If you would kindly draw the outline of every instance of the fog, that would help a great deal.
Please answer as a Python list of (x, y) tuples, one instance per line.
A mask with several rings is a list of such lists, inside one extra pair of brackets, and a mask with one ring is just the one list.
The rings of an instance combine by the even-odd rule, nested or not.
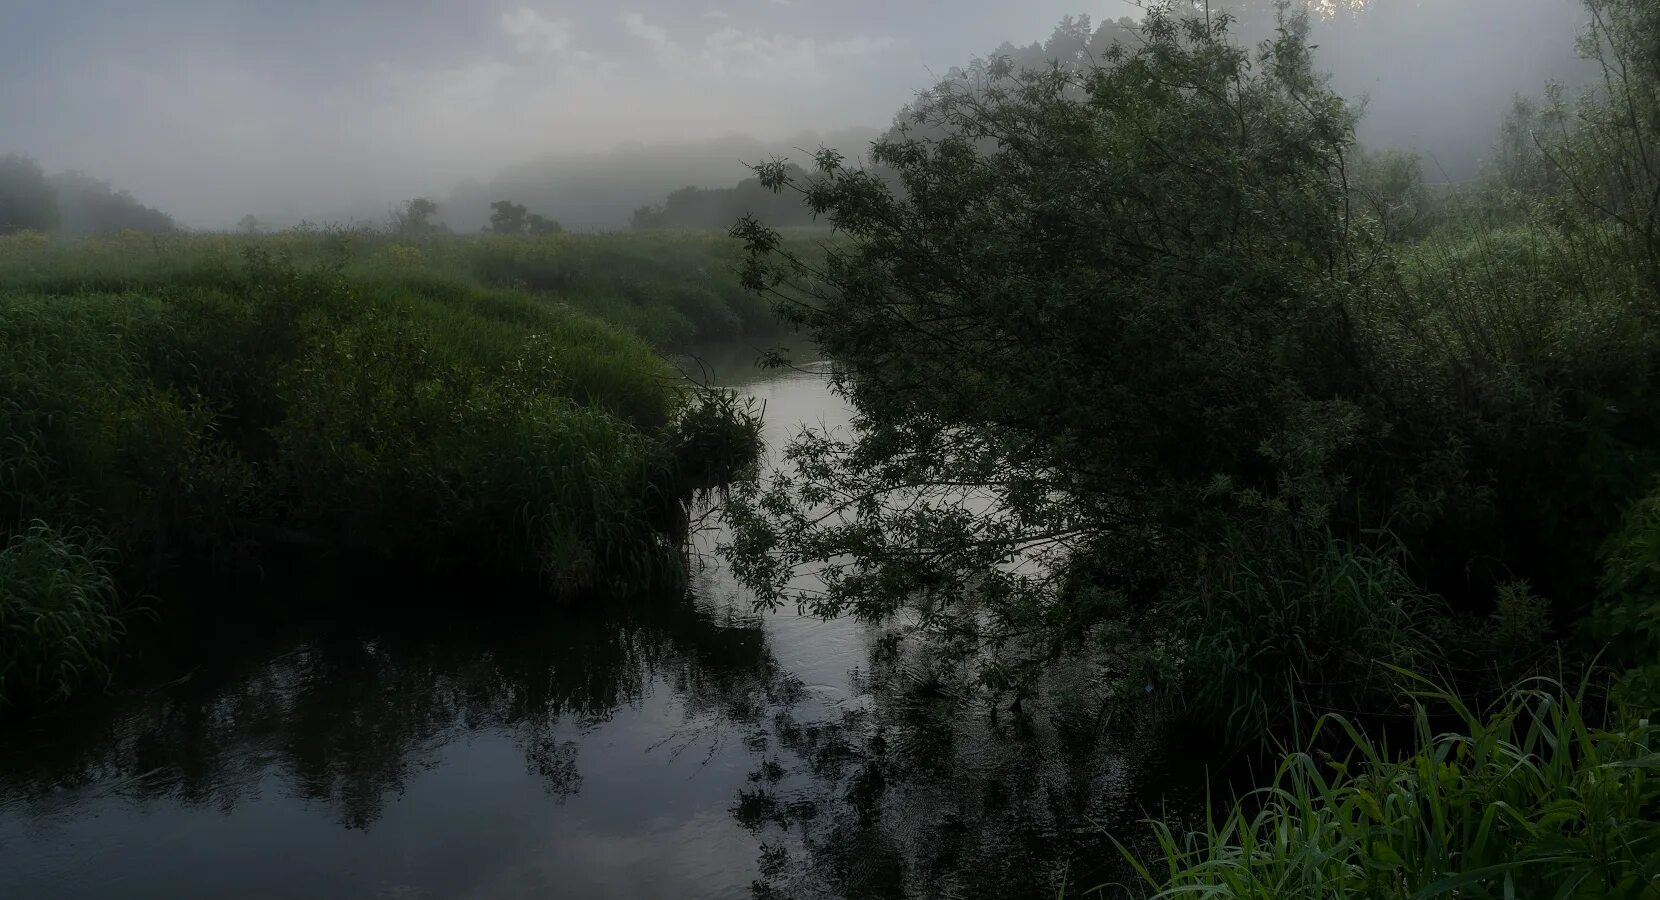
[[(419, 194), (439, 198), (453, 224), (476, 227), (493, 192), (534, 193), (537, 204), (576, 227), (622, 227), (629, 210), (681, 185), (728, 186), (745, 176), (744, 162), (821, 140), (855, 147), (890, 124), (896, 110), (952, 67), (1010, 43), (1015, 49), (1045, 39), (1064, 14), (1087, 14), (1099, 21), (1140, 14), (1123, 0), (945, 0), (810, 2), (803, 0), (637, 0), (617, 6), (558, 0), (161, 1), (157, 2), (0, 0), (0, 153), (27, 153), (49, 171), (79, 170), (109, 181), (193, 228), (227, 228), (248, 213), (275, 224), (382, 217), (400, 201)], [(1346, 96), (1368, 95), (1364, 142), (1419, 148), (1450, 178), (1469, 177), (1512, 93), (1536, 93), (1548, 77), (1574, 78), (1578, 0), (1374, 0), (1357, 21), (1322, 30), (1322, 59)]]

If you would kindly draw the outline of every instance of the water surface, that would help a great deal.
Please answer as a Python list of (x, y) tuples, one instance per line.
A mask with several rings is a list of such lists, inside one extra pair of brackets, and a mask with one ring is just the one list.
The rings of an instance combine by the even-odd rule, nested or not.
[[(762, 613), (708, 554), (688, 594), (506, 618), (466, 612), (504, 605), (457, 588), (434, 600), (459, 615), (387, 614), (342, 617), (325, 611), (355, 607), (350, 598), (296, 597), (291, 621), (223, 619), (171, 668), (96, 701), (0, 725), (0, 897), (59, 898), (617, 898), (1054, 896), (1055, 883), (1094, 884), (1123, 875), (1097, 825), (1125, 832), (1173, 786), (1192, 782), (1192, 766), (1106, 714), (1085, 677), (1052, 690), (1042, 714), (1019, 724), (996, 705), (958, 700), (929, 679), (879, 625), (811, 619), (788, 610)], [(822, 366), (757, 374), (730, 354), (713, 362), (720, 380), (744, 387), (767, 405), (767, 440), (775, 448), (802, 424), (845, 426), (849, 411), (827, 388)]]

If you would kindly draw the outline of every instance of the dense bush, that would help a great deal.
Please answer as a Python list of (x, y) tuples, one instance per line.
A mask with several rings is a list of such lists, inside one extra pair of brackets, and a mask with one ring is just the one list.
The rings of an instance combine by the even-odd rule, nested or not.
[[(545, 520), (554, 511), (584, 524), (618, 515), (644, 523), (661, 461), (638, 429), (667, 423), (677, 403), (673, 380), (644, 347), (590, 320), (520, 300), (522, 321), (502, 322), (488, 299), (453, 290), (445, 301), (361, 290), (336, 269), (301, 270), (254, 250), (244, 271), (217, 285), (180, 283), (168, 296), (36, 295), (9, 298), (0, 312), (10, 354), (7, 428), (16, 444), (40, 448), (43, 483), (15, 492), (16, 502), (73, 510), (76, 502), (110, 517), (107, 528), (128, 548), (141, 539), (175, 543), (166, 530), (197, 522), (181, 540), (218, 541), (200, 529), (229, 528), (244, 518), (317, 532), (324, 543), (540, 567), (562, 580), (596, 568), (595, 561), (541, 546), (573, 523)], [(586, 541), (590, 553), (608, 553), (625, 535)], [(573, 490), (610, 490), (614, 496), (578, 499)], [(570, 573), (551, 565), (554, 556), (571, 559)]]
[[(64, 563), (57, 582), (21, 582), (5, 599), (8, 630), (38, 609), (80, 610), (63, 632), (100, 660), (114, 638), (86, 624), (108, 602), (114, 576), (138, 583), (183, 561), (242, 566), (276, 543), (327, 555), (371, 555), (428, 571), (534, 576), (563, 593), (627, 591), (679, 578), (681, 562), (674, 536), (686, 494), (743, 467), (755, 450), (754, 421), (732, 404), (693, 403), (674, 372), (638, 336), (524, 291), (493, 289), (431, 273), (394, 273), (385, 261), (348, 265), (352, 236), (278, 236), (265, 241), (189, 237), (163, 243), (118, 239), (61, 245), (37, 239), (7, 238), (0, 281), (0, 534), (27, 536), (6, 558), (51, 579), (50, 560)], [(7, 692), (63, 694), (72, 681), (52, 668), (65, 658), (54, 645), (19, 656)], [(108, 540), (74, 555), (56, 535), (36, 520), (64, 528), (91, 528)]]
[(677, 462), (675, 467), (683, 481), (681, 487), (686, 490), (707, 490), (730, 483), (735, 473), (745, 473), (765, 452), (761, 436), (761, 411), (755, 402), (736, 391), (706, 386), (692, 402), (685, 404), (667, 432), (667, 442)]

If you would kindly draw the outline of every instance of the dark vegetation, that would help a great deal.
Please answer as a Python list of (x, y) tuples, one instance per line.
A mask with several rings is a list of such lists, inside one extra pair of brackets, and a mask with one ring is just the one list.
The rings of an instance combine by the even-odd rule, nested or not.
[[(997, 57), (947, 79), (871, 150), (869, 169), (824, 150), (805, 179), (778, 162), (756, 168), (764, 185), (793, 194), (845, 236), (810, 260), (753, 217), (735, 229), (751, 250), (744, 277), (841, 364), (836, 384), (860, 413), (855, 437), (806, 432), (788, 448), (784, 469), (734, 501), (729, 559), (764, 602), (880, 619), (908, 609), (944, 672), (963, 672), (1016, 706), (1058, 658), (1093, 658), (1119, 685), (1127, 712), (1149, 692), (1240, 745), (1294, 745), (1274, 787), (1217, 816), (1212, 832), (1172, 836), (1145, 881), (1166, 896), (1652, 896), (1660, 869), (1660, 799), (1652, 715), (1660, 646), (1656, 516), (1660, 278), (1660, 7), (1634, 0), (1586, 0), (1585, 53), (1603, 76), (1580, 97), (1556, 89), (1512, 112), (1490, 171), (1456, 191), (1425, 186), (1415, 159), (1356, 146), (1356, 112), (1316, 73), (1306, 17), (1236, 22), (1204, 4), (1164, 4), (1091, 51), (1029, 69)], [(1392, 720), (1413, 729), (1405, 749), (1376, 737)], [(1236, 27), (1269, 35), (1249, 50), (1230, 37)]]
[(562, 232), (563, 229), (558, 222), (549, 220), (538, 214), (529, 213), (526, 207), (506, 200), (491, 203), (492, 214), (486, 230), (493, 234), (504, 235), (544, 235)]
[[(807, 171), (775, 159), (734, 189), (686, 188), (636, 212), (630, 236), (562, 234), (553, 199), (491, 185), (489, 235), (451, 236), (431, 199), (411, 200), (381, 229), (290, 232), (174, 239), (127, 234), (69, 244), (45, 233), (167, 232), (166, 218), (83, 176), (48, 177), (27, 158), (0, 159), (0, 363), (0, 699), (25, 706), (60, 698), (106, 678), (135, 601), (159, 574), (188, 564), (245, 569), (279, 544), (314, 554), (376, 557), (425, 571), (530, 576), (560, 594), (623, 592), (679, 578), (678, 502), (743, 470), (760, 450), (752, 411), (729, 394), (688, 392), (648, 347), (762, 332), (774, 307), (839, 363), (835, 383), (859, 411), (852, 437), (804, 431), (772, 478), (741, 486), (729, 505), (732, 566), (766, 604), (904, 622), (926, 640), (930, 685), (970, 681), (1018, 715), (1055, 663), (1093, 665), (1115, 685), (1122, 714), (1164, 712), (1279, 760), (1272, 782), (1185, 835), (1159, 825), (1160, 855), (1132, 857), (1147, 888), (1164, 896), (1654, 897), (1660, 873), (1660, 762), (1652, 719), (1660, 697), (1660, 7), (1641, 0), (1584, 0), (1590, 87), (1515, 103), (1484, 172), (1458, 187), (1428, 184), (1419, 159), (1356, 140), (1364, 119), (1318, 70), (1309, 20), (1276, 3), (1238, 3), (1241, 19), (1197, 0), (1171, 0), (1136, 22), (1067, 21), (1048, 44), (1004, 51), (949, 75), (858, 161), (826, 148)], [(1404, 29), (1406, 4), (1317, 3), (1333, 45), (1364, 20)], [(740, 241), (688, 233), (740, 215)], [(776, 230), (808, 222), (836, 228), (834, 241)]]
[(35, 160), (12, 153), (0, 158), (0, 235), (29, 231), (75, 235), (105, 235), (127, 231), (157, 234), (171, 233), (177, 230), (175, 223), (166, 214), (142, 204), (128, 192), (115, 189), (108, 183), (78, 172), (67, 172), (49, 177)]
[[(765, 187), (759, 178), (749, 178), (730, 188), (700, 188), (689, 186), (670, 193), (662, 203), (640, 207), (632, 215), (630, 223), (634, 229), (678, 229), (723, 230), (740, 218), (748, 217), (775, 227), (804, 227), (816, 224), (812, 212), (795, 197), (778, 193)], [(807, 172), (789, 165), (791, 176), (804, 180)]]
[[(534, 578), (558, 596), (626, 592), (680, 578), (680, 505), (692, 488), (720, 480), (748, 463), (757, 424), (749, 409), (725, 395), (692, 389), (636, 335), (492, 273), (503, 253), (578, 269), (600, 241), (553, 248), (532, 237), (449, 239), (447, 266), (426, 263), (426, 251), (382, 237), (318, 231), (247, 240), (222, 236), (93, 240), (62, 244), (31, 234), (0, 239), (0, 656), (0, 700), (16, 706), (45, 702), (102, 681), (137, 598), (166, 573), (187, 569), (251, 570), (275, 547), (320, 557), (387, 561), (422, 572)], [(588, 300), (631, 319), (624, 294)]]
[[(569, 234), (558, 222), (528, 211), (527, 206), (502, 199), (491, 204), (493, 213), (482, 237), (457, 239), (445, 217), (451, 210), (427, 198), (414, 198), (393, 211), (384, 223), (329, 229), (325, 240), (306, 240), (304, 236), (322, 233), (309, 223), (289, 231), (287, 239), (301, 256), (318, 253), (325, 244), (356, 248), (352, 270), (417, 289), (433, 280), (485, 286), (548, 297), (632, 331), (658, 346), (682, 349), (691, 344), (775, 335), (781, 328), (768, 303), (743, 286), (735, 273), (742, 257), (742, 245), (726, 235), (692, 229), (653, 234)], [(267, 232), (264, 223), (250, 215), (239, 226), (240, 233), (251, 237)], [(805, 252), (815, 252), (805, 235), (791, 241)]]

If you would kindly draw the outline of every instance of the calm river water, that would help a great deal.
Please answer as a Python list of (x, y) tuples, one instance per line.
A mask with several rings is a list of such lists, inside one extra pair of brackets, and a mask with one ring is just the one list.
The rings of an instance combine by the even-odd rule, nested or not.
[[(1062, 879), (1078, 890), (1125, 876), (1101, 830), (1134, 837), (1165, 795), (1191, 796), (1197, 764), (1102, 714), (1103, 703), (1082, 679), (1052, 689), (1042, 712), (1020, 727), (996, 706), (952, 699), (876, 626), (757, 611), (711, 555), (686, 597), (656, 597), (602, 609), (551, 610), (545, 616), (405, 622), (383, 612), (350, 621), (315, 612), (354, 606), (309, 595), (292, 622), (217, 622), (201, 639), (223, 651), (90, 703), (0, 725), (0, 896), (7, 900), (353, 898), (1053, 897)], [(819, 370), (762, 373), (728, 362), (715, 374), (766, 401), (768, 442), (775, 448), (804, 423), (844, 427), (849, 415)], [(461, 590), (439, 600), (447, 608), (489, 607)]]

